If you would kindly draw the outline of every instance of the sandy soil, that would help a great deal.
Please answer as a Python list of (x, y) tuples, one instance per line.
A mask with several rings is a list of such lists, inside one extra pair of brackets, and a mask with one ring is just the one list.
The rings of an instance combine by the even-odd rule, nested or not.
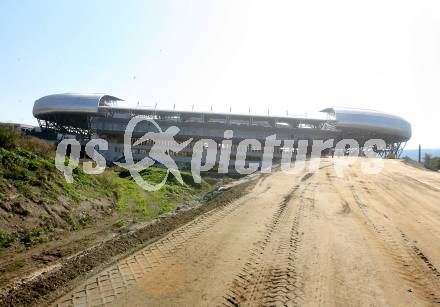
[(427, 306), (440, 304), (440, 174), (411, 167), (399, 161), (387, 160), (384, 171), (378, 175), (365, 175), (360, 170), (360, 162), (347, 168), (343, 178), (336, 177), (331, 158), (322, 162), (318, 172), (289, 175), (280, 171), (261, 176), (251, 192), (227, 205), (205, 213), (152, 244), (109, 267), (80, 285), (72, 292), (59, 299), (55, 304), (61, 306), (91, 306), (106, 303), (117, 306), (353, 306)]

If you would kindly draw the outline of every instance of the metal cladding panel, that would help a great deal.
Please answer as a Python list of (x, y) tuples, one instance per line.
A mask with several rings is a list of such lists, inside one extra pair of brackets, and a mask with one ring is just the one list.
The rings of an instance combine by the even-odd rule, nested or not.
[(35, 101), (33, 109), (33, 115), (38, 118), (40, 114), (41, 115), (53, 113), (96, 113), (98, 109), (99, 104), (102, 97), (107, 96), (104, 94), (55, 94), (53, 95), (45, 96)]
[(339, 128), (356, 128), (379, 134), (389, 135), (393, 135), (402, 140), (406, 140), (410, 139), (412, 133), (411, 124), (402, 118), (394, 115), (370, 110), (366, 110), (342, 108), (329, 108), (322, 111), (329, 113), (334, 113), (336, 120), (336, 126)]

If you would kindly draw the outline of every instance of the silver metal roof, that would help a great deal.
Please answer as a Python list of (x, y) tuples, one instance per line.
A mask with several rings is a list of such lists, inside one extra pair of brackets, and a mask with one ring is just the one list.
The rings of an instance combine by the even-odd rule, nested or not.
[[(257, 120), (272, 120), (289, 123), (293, 121), (301, 121), (318, 124), (326, 121), (330, 122), (336, 120), (336, 128), (347, 131), (354, 131), (359, 129), (369, 134), (386, 135), (390, 136), (397, 141), (407, 141), (411, 136), (411, 124), (399, 116), (372, 110), (355, 109), (336, 107), (327, 108), (321, 111), (330, 115), (331, 119), (324, 120), (320, 119), (304, 118), (285, 116), (269, 116), (205, 112), (173, 111), (150, 109), (126, 108), (121, 108), (116, 106), (116, 101), (122, 101), (122, 99), (112, 96), (104, 94), (76, 94), (69, 93), (65, 94), (56, 94), (43, 97), (35, 101), (33, 109), (33, 116), (40, 119), (60, 120), (69, 121), (71, 126), (76, 124), (82, 118), (85, 123), (88, 115), (97, 114), (106, 110), (110, 111), (143, 114), (148, 114), (152, 113), (156, 115), (165, 116), (177, 115), (185, 117), (198, 115), (213, 119), (217, 117), (227, 117), (233, 119), (247, 118), (251, 117)], [(61, 113), (65, 116), (60, 117)]]
[(336, 107), (330, 107), (321, 111), (335, 116), (337, 128), (344, 128), (348, 129), (352, 128), (361, 129), (380, 134), (394, 135), (404, 140), (410, 139), (412, 132), (410, 123), (398, 116), (373, 110), (356, 109)]
[(255, 121), (272, 121), (297, 125), (298, 123), (319, 125), (328, 122), (332, 120), (295, 116), (284, 116), (262, 115), (224, 113), (189, 111), (163, 110), (154, 108), (126, 107), (118, 106), (117, 102), (123, 100), (116, 97), (104, 94), (56, 94), (43, 97), (35, 101), (33, 111), (33, 116), (39, 119), (56, 121), (62, 123), (68, 121), (72, 124), (80, 119), (86, 119), (88, 115), (103, 115), (107, 112), (114, 113), (119, 113), (128, 117), (135, 115), (147, 115), (162, 117), (178, 117), (182, 118), (197, 117), (202, 117), (204, 122), (217, 119), (229, 120), (248, 120), (252, 118)]
[(94, 113), (98, 112), (98, 106), (102, 106), (111, 105), (113, 101), (118, 101), (123, 100), (116, 97), (104, 94), (79, 94), (68, 93), (64, 94), (56, 94), (43, 97), (35, 101), (33, 109), (33, 115), (37, 118), (42, 115), (54, 113)]

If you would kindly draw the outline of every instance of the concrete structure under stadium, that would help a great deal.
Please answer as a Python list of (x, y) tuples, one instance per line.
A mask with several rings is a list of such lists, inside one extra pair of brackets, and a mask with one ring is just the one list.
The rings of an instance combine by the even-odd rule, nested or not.
[[(34, 102), (33, 114), (37, 119), (42, 130), (49, 133), (56, 133), (60, 136), (73, 135), (84, 142), (95, 137), (106, 139), (109, 144), (108, 150), (103, 153), (108, 161), (120, 161), (124, 159), (123, 150), (123, 135), (128, 122), (134, 116), (141, 115), (155, 120), (163, 131), (172, 126), (177, 126), (180, 130), (175, 139), (180, 143), (193, 137), (193, 141), (173, 158), (180, 164), (190, 162), (195, 141), (202, 139), (213, 139), (221, 148), (225, 130), (232, 130), (231, 164), (238, 150), (237, 144), (244, 139), (257, 139), (263, 145), (266, 137), (275, 134), (278, 140), (305, 140), (309, 141), (308, 152), (310, 152), (313, 140), (324, 140), (334, 139), (334, 144), (343, 139), (356, 139), (361, 150), (367, 139), (384, 139), (386, 148), (373, 148), (379, 156), (386, 157), (390, 155), (399, 156), (406, 142), (411, 136), (411, 125), (405, 120), (395, 115), (369, 110), (330, 107), (321, 111), (327, 114), (325, 119), (287, 116), (267, 116), (226, 113), (182, 111), (124, 107), (120, 105), (124, 100), (105, 94), (56, 94), (43, 97)], [(134, 138), (142, 137), (146, 132), (157, 132), (157, 128), (144, 120), (137, 125), (133, 134)], [(148, 154), (153, 142), (147, 141), (133, 148), (133, 158), (139, 160)], [(248, 161), (260, 161), (263, 151), (246, 148)], [(274, 149), (274, 159), (280, 159), (283, 149), (282, 144)], [(323, 153), (328, 154), (332, 150), (328, 150)]]

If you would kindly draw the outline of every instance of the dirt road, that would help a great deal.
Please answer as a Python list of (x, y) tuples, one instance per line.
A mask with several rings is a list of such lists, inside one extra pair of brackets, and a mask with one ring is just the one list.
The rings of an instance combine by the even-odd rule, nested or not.
[(360, 162), (346, 169), (343, 178), (335, 176), (332, 160), (323, 160), (319, 172), (291, 175), (279, 171), (268, 175), (261, 175), (252, 192), (226, 206), (214, 210), (170, 233), (162, 239), (99, 273), (56, 302), (60, 306), (92, 306), (107, 303), (118, 306), (311, 306), (426, 306), (440, 304), (440, 174), (418, 169), (399, 161), (387, 160), (383, 173), (376, 175), (365, 175), (360, 170)]

